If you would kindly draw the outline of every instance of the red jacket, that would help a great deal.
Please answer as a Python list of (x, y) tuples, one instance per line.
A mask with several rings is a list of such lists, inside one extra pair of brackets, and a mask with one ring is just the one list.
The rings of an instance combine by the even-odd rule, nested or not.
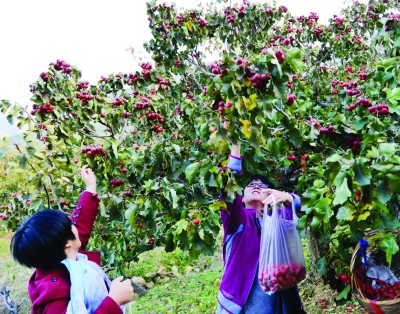
[[(67, 307), (70, 300), (70, 289), (71, 285), (69, 273), (65, 266), (61, 264), (57, 268), (50, 270), (36, 269), (29, 281), (28, 292), (32, 302), (31, 314), (62, 314), (66, 313)], [(90, 260), (100, 265), (100, 252), (86, 252), (85, 250), (92, 231), (94, 221), (98, 211), (99, 198), (95, 197), (89, 192), (83, 192), (75, 209), (70, 219), (78, 229), (79, 237), (82, 243), (80, 252), (87, 255)], [(118, 314), (123, 313), (121, 309), (113, 299), (107, 296), (95, 312), (95, 314)]]

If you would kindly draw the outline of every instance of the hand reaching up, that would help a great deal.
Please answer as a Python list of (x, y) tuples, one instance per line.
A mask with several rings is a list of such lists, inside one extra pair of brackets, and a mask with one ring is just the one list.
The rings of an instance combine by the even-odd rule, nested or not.
[(86, 186), (86, 190), (93, 193), (96, 192), (96, 177), (94, 173), (91, 168), (88, 167), (88, 165), (86, 165), (82, 167), (80, 174), (82, 178), (82, 179)]

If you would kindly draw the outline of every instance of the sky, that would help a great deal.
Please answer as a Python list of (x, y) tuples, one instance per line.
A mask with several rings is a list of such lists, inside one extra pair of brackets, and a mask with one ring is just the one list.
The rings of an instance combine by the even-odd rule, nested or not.
[[(31, 104), (30, 99), (29, 85), (36, 80), (41, 72), (46, 71), (49, 63), (60, 59), (78, 67), (82, 73), (82, 79), (94, 84), (104, 75), (120, 72), (128, 73), (136, 71), (141, 57), (147, 60), (142, 44), (150, 39), (146, 10), (146, 0), (28, 0), (8, 1), (2, 0), (0, 6), (0, 100), (6, 99), (24, 106)], [(318, 1), (312, 0), (277, 0), (278, 5), (285, 5), (294, 16), (307, 15), (311, 12), (316, 12), (320, 17), (320, 23), (326, 23), (333, 14), (339, 14), (340, 10), (345, 5), (343, 0)], [(22, 132), (15, 127), (9, 125), (5, 118), (0, 115), (0, 137), (11, 135)], [(176, 7), (195, 8), (200, 4), (210, 3), (214, 0), (175, 0)], [(271, 2), (262, 0), (250, 0), (250, 2)], [(172, 3), (172, 1), (164, 0), (156, 3)], [(242, 0), (232, 0), (232, 3), (241, 3)], [(134, 54), (129, 48), (133, 48)]]

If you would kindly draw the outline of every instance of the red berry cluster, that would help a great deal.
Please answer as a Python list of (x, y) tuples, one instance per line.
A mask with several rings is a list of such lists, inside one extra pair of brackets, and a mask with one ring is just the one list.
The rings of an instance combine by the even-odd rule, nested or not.
[(54, 65), (54, 69), (60, 71), (60, 69), (63, 73), (67, 74), (70, 74), (72, 71), (72, 67), (67, 63), (61, 60), (57, 60), (55, 64), (53, 63), (50, 64)]
[(329, 135), (331, 135), (335, 133), (335, 129), (333, 125), (329, 125), (327, 128), (323, 127), (322, 126), (319, 130), (320, 133), (325, 133)]
[(285, 57), (282, 50), (276, 50), (275, 53), (275, 55), (279, 62), (283, 62), (285, 59)]
[(112, 188), (116, 188), (115, 187), (123, 185), (126, 182), (122, 179), (115, 179), (110, 181), (111, 185)]
[(146, 111), (145, 114), (148, 120), (154, 120), (159, 123), (163, 123), (164, 121), (163, 117), (159, 114), (155, 112), (152, 112)]
[(126, 99), (122, 97), (122, 98), (117, 97), (112, 104), (112, 106), (120, 106), (124, 104), (127, 100)]
[(213, 74), (219, 74), (223, 75), (228, 71), (224, 68), (222, 68), (222, 62), (220, 61), (218, 61), (217, 64), (211, 63), (210, 65), (210, 69)]
[(81, 100), (82, 105), (83, 105), (87, 104), (90, 100), (94, 99), (94, 96), (92, 95), (87, 91), (82, 91), (84, 92), (77, 92), (75, 96), (76, 98)]
[(47, 82), (49, 77), (48, 78), (48, 73), (44, 72), (43, 71), (40, 75), (41, 78), (46, 82)]
[(252, 86), (259, 89), (265, 89), (266, 86), (271, 77), (272, 76), (268, 73), (261, 74), (257, 73), (256, 73), (250, 79), (252, 83)]
[(87, 89), (89, 86), (89, 82), (85, 81), (83, 82), (79, 82), (76, 84), (76, 88), (79, 90)]
[(379, 115), (377, 114), (384, 115), (390, 115), (389, 108), (388, 104), (377, 104), (379, 105), (369, 107), (368, 110), (372, 115)]
[(232, 24), (233, 23), (235, 22), (235, 19), (233, 15), (233, 12), (227, 9), (225, 10), (224, 11), (224, 12), (226, 16), (228, 23)]
[(126, 196), (130, 196), (131, 195), (131, 191), (130, 190), (126, 190), (122, 193)]
[(60, 206), (63, 206), (61, 207), (69, 205), (69, 202), (68, 202), (64, 200), (62, 201), (60, 201)]
[(240, 57), (239, 57), (236, 62), (239, 68), (242, 68), (243, 66), (246, 67), (250, 65), (250, 61), (242, 58)]
[(358, 105), (362, 107), (367, 108), (371, 106), (372, 105), (370, 101), (368, 99), (364, 98), (361, 98), (357, 100), (355, 104), (356, 105)]
[(399, 299), (400, 297), (400, 282), (395, 282), (393, 285), (389, 283), (376, 278), (374, 280), (378, 283), (379, 283), (380, 287), (378, 288), (373, 288), (375, 298), (373, 298), (380, 301), (387, 300), (392, 300)]
[(367, 73), (358, 72), (358, 76), (360, 80), (366, 80), (368, 75)]
[(312, 119), (310, 122), (310, 120), (306, 120), (306, 122), (310, 127), (314, 125), (318, 128), (319, 131), (321, 129), (321, 125), (316, 119)]
[(49, 102), (48, 102), (43, 105), (39, 106), (38, 107), (35, 103), (33, 106), (33, 111), (32, 109), (31, 114), (37, 114), (35, 113), (44, 114), (53, 112), (54, 108), (54, 106)]
[(294, 94), (289, 94), (287, 97), (287, 103), (288, 105), (292, 105), (296, 99), (296, 95)]
[(212, 104), (212, 109), (217, 110), (218, 110), (221, 115), (225, 112), (225, 110), (230, 108), (232, 107), (232, 103), (228, 102), (227, 102), (222, 101), (218, 102), (218, 105), (214, 104), (213, 106)]
[(150, 107), (150, 103), (148, 102), (148, 98), (144, 97), (141, 97), (141, 101), (135, 103), (134, 109), (138, 110), (145, 109), (149, 108)]
[(314, 34), (317, 36), (319, 36), (323, 33), (323, 29), (318, 27), (317, 26), (314, 30)]
[(3, 209), (7, 209), (10, 208), (6, 205), (2, 205), (0, 208)]
[(265, 292), (272, 291), (272, 292), (290, 289), (298, 283), (305, 278), (306, 273), (305, 266), (292, 263), (288, 265), (278, 265), (274, 267), (270, 268), (270, 267), (262, 269), (259, 273), (258, 279), (260, 284), (262, 288)]
[(4, 214), (0, 213), (0, 219), (2, 220), (6, 220), (10, 217)]
[(43, 130), (47, 131), (47, 127), (42, 123), (38, 123), (37, 126), (39, 129), (43, 129)]
[(152, 67), (153, 66), (149, 63), (143, 63), (141, 64), (140, 65), (142, 69), (143, 69), (141, 73), (143, 77), (143, 78), (148, 79), (146, 78), (150, 78)]
[(98, 145), (96, 146), (90, 146), (82, 148), (81, 151), (84, 154), (88, 154), (86, 155), (92, 158), (96, 156), (97, 155), (101, 156), (105, 156), (106, 154), (106, 153), (102, 147), (103, 146)]
[(356, 189), (355, 192), (356, 195), (355, 200), (356, 202), (360, 202), (361, 200), (361, 191), (360, 189)]

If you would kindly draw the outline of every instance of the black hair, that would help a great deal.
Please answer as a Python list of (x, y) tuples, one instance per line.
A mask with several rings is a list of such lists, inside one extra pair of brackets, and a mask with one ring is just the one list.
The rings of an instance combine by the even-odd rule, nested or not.
[(266, 177), (260, 174), (252, 174), (251, 177), (251, 179), (249, 183), (253, 181), (257, 181), (258, 180), (262, 182), (263, 183), (268, 185), (268, 188), (275, 189), (275, 185)]
[(66, 214), (60, 211), (56, 210), (45, 209), (36, 213), (24, 221), (14, 234), (10, 246), (11, 251), (13, 256), (16, 261), (23, 265), (36, 268), (49, 269), (56, 267), (66, 256), (64, 250), (68, 240), (74, 240), (75, 236), (72, 231), (71, 221)]

